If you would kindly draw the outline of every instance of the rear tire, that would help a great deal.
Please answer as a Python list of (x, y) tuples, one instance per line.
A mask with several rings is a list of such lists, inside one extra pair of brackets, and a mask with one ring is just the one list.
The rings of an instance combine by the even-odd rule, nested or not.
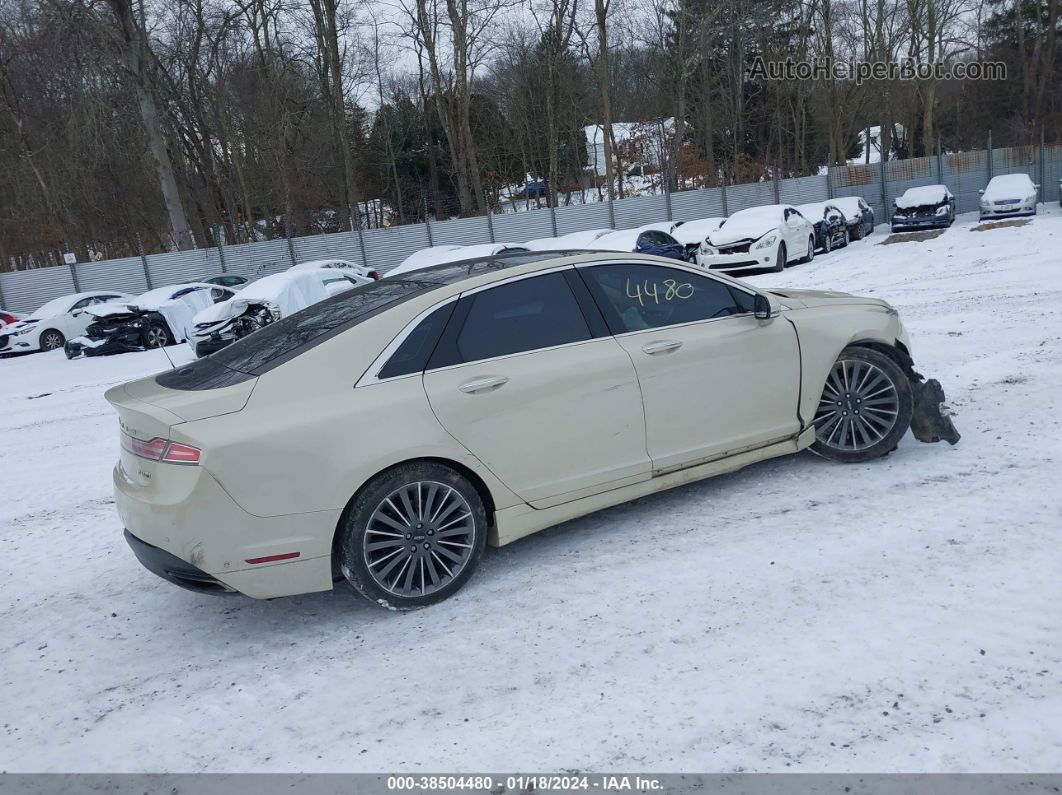
[(427, 606), (448, 598), (466, 583), (479, 563), (487, 541), (487, 518), (482, 498), (468, 479), (450, 467), (438, 463), (420, 462), (401, 465), (376, 476), (357, 494), (341, 519), (336, 555), (343, 576), (357, 593), (382, 607), (405, 611)]
[(850, 236), (849, 231), (847, 227), (844, 227), (843, 240), (841, 247), (844, 248), (848, 246), (850, 242)]
[(823, 254), (829, 254), (832, 249), (832, 232), (824, 238)]
[(802, 263), (811, 263), (815, 257), (815, 243), (814, 236), (809, 236), (808, 243), (808, 250), (806, 256), (799, 261)]
[(850, 239), (858, 240), (863, 238), (865, 233), (864, 225), (861, 223), (856, 226), (853, 234)]
[(815, 416), (816, 438), (810, 449), (821, 457), (844, 463), (861, 463), (886, 455), (895, 448), (910, 426), (913, 410), (913, 396), (908, 379), (898, 364), (886, 355), (871, 349), (854, 346), (843, 350), (828, 375)]
[(41, 351), (48, 352), (62, 348), (65, 344), (65, 336), (60, 332), (53, 329), (48, 329), (41, 333), (39, 340), (39, 346)]

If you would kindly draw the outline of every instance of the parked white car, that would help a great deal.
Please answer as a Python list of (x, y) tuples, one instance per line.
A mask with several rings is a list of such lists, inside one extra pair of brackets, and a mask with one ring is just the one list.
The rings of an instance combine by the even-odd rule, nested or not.
[(985, 189), (980, 191), (980, 220), (1012, 216), (1037, 214), (1037, 201), (1039, 185), (1034, 183), (1026, 173), (998, 175), (992, 178)]
[(696, 255), (696, 262), (703, 267), (724, 272), (755, 268), (768, 268), (778, 273), (793, 262), (812, 262), (815, 252), (815, 237), (813, 224), (803, 217), (797, 209), (790, 205), (768, 205), (741, 210), (728, 217), (719, 228), (711, 232)]
[[(310, 307), (192, 365), (112, 388), (105, 395), (118, 412), (121, 454), (114, 472), (115, 503), (129, 544), (145, 567), (185, 589), (267, 598), (332, 589), (337, 575), (377, 605), (394, 610), (417, 608), (449, 597), (470, 579), (487, 543), (502, 545), (580, 515), (810, 447), (826, 459), (860, 464), (891, 453), (910, 427), (921, 441), (959, 441), (954, 428), (940, 413), (943, 391), (914, 372), (909, 339), (896, 310), (877, 298), (807, 290), (766, 291), (686, 263), (629, 253), (600, 252), (571, 255), (532, 254), (428, 271), (419, 280), (383, 280)], [(855, 490), (864, 478), (851, 474)]]
[(284, 272), (265, 277), (247, 286), (233, 297), (203, 309), (194, 316), (187, 343), (198, 357), (206, 356), (259, 329), (323, 300), (356, 287), (371, 284), (374, 280), (343, 269), (290, 269)]
[(375, 269), (349, 261), (338, 259), (323, 259), (303, 262), (292, 266), (287, 270), (307, 270), (314, 271), (324, 269), (340, 269), (348, 272), (352, 272), (360, 276), (375, 280), (381, 277), (380, 273)]
[(88, 291), (65, 296), (49, 301), (25, 318), (4, 328), (6, 343), (0, 344), (0, 354), (21, 353), (62, 349), (67, 340), (82, 335), (94, 317), (83, 312), (89, 306), (116, 301), (129, 301), (133, 296), (113, 291)]
[(487, 258), (509, 252), (523, 252), (528, 250), (524, 245), (517, 246), (501, 243), (488, 243), (456, 247), (445, 250), (443, 246), (432, 247), (432, 256), (425, 255), (414, 259), (415, 255), (408, 258), (402, 263), (386, 273), (387, 278), (424, 268), (468, 259)]
[(526, 249), (533, 251), (554, 251), (588, 249), (592, 249), (595, 241), (601, 237), (614, 231), (608, 228), (583, 230), (569, 233), (555, 237), (542, 238), (530, 240), (523, 244)]

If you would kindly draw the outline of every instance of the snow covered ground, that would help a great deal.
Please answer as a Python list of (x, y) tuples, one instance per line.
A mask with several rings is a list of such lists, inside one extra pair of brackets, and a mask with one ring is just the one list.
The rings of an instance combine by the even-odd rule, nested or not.
[(918, 369), (942, 380), (964, 439), (956, 448), (907, 440), (886, 460), (845, 468), (804, 453), (602, 512), (486, 553), (481, 570), (457, 597), (427, 610), (396, 616), (344, 591), (267, 602), (203, 596), (177, 589), (141, 568), (127, 549), (111, 501), (109, 471), (117, 452), (117, 422), (102, 397), (105, 386), (167, 367), (161, 351), (69, 362), (59, 353), (0, 361), (3, 480), (0, 507), (0, 771), (306, 771), (615, 769), (657, 771), (1058, 771), (1062, 766), (1062, 469), (1062, 216), (1054, 206), (1027, 225), (975, 232), (969, 215), (934, 241), (883, 246), (884, 226), (866, 241), (779, 274), (751, 277), (755, 285), (833, 288), (885, 297), (899, 308), (911, 333)]

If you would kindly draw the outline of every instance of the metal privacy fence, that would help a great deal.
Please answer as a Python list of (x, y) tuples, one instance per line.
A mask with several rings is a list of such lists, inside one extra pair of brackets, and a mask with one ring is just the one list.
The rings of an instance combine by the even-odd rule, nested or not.
[(256, 278), (284, 270), (295, 263), (327, 258), (346, 259), (385, 272), (419, 249), (442, 244), (513, 243), (593, 228), (629, 228), (660, 220), (682, 221), (728, 215), (748, 207), (777, 203), (799, 204), (844, 196), (860, 196), (874, 209), (877, 222), (887, 221), (893, 200), (909, 187), (943, 183), (956, 195), (958, 212), (977, 211), (979, 192), (995, 174), (1026, 173), (1041, 186), (1041, 201), (1059, 201), (1059, 184), (1062, 179), (1062, 144), (975, 151), (886, 162), (835, 167), (821, 175), (626, 198), (613, 201), (443, 221), (215, 247), (0, 274), (0, 306), (16, 312), (31, 312), (52, 298), (83, 290), (114, 289), (131, 294), (226, 272)]

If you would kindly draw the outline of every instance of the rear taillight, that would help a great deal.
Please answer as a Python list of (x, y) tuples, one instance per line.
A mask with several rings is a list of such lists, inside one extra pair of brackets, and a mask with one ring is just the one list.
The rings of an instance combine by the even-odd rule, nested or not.
[(123, 432), (121, 436), (121, 443), (123, 448), (134, 455), (149, 460), (176, 464), (193, 465), (199, 465), (201, 450), (192, 446), (179, 443), (156, 437), (149, 441), (139, 439)]
[(373, 270), (368, 273), (369, 278), (375, 280), (379, 280), (381, 277), (378, 271)]

